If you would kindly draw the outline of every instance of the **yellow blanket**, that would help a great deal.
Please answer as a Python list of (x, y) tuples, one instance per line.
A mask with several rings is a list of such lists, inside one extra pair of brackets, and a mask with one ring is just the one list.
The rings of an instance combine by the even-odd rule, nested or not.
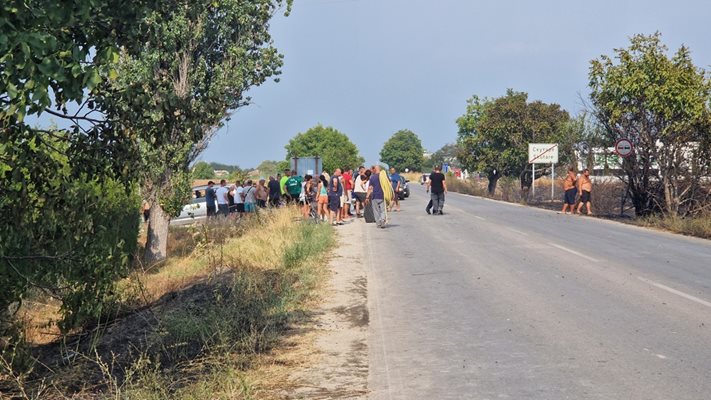
[(390, 180), (387, 175), (387, 173), (383, 170), (381, 170), (379, 175), (379, 179), (384, 195), (384, 199), (387, 206), (393, 201), (394, 193)]

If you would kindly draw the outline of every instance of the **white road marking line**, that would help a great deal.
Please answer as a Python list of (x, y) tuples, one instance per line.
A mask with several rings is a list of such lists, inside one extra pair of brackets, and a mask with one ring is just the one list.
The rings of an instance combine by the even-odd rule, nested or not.
[(656, 358), (657, 357), (661, 359), (667, 359), (667, 357), (661, 354), (656, 354)]
[(511, 228), (506, 228), (509, 230), (516, 233), (520, 234), (524, 236), (528, 236), (528, 233), (518, 230)]
[(593, 262), (597, 262), (600, 260), (588, 256), (576, 251), (560, 245), (550, 242), (548, 244), (559, 249), (575, 255), (583, 258)]
[(474, 218), (484, 221), (486, 221), (486, 219), (482, 217), (478, 216), (475, 215)]
[(641, 281), (650, 285), (666, 291), (697, 303), (705, 306), (711, 308), (711, 302), (696, 297), (675, 289), (648, 279), (638, 276), (637, 278)]

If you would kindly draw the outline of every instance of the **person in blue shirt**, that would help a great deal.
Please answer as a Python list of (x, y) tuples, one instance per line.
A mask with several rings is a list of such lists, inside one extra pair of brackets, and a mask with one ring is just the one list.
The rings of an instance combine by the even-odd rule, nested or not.
[(401, 189), (401, 178), (399, 174), (395, 168), (391, 166), (390, 171), (390, 180), (393, 190), (394, 194), (393, 199), (393, 205), (391, 205), (391, 208), (396, 207), (396, 211), (400, 212), (399, 193)]
[(215, 216), (216, 212), (216, 196), (214, 188), (213, 190), (214, 183), (213, 181), (209, 181), (205, 192), (207, 215), (209, 217)]

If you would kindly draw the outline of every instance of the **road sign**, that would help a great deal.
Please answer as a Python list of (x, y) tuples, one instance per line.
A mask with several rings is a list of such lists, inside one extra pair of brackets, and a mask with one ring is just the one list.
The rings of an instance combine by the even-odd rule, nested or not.
[(619, 156), (624, 157), (628, 157), (633, 153), (634, 149), (632, 142), (628, 139), (623, 138), (618, 140), (615, 144), (615, 151)]
[(558, 144), (553, 144), (529, 143), (528, 156), (529, 163), (534, 164), (539, 164), (558, 163)]

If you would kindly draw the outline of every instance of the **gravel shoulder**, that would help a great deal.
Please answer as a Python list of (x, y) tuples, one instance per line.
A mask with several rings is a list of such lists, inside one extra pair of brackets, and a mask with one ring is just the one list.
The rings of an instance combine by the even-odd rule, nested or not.
[(308, 361), (292, 373), (290, 379), (293, 383), (293, 389), (286, 395), (287, 399), (367, 399), (368, 349), (367, 343), (369, 320), (367, 297), (367, 273), (365, 263), (364, 222), (359, 220), (355, 220), (337, 229), (337, 245), (329, 264), (330, 275), (328, 284), (323, 293), (323, 301), (315, 312), (315, 318), (310, 336), (313, 338)]

